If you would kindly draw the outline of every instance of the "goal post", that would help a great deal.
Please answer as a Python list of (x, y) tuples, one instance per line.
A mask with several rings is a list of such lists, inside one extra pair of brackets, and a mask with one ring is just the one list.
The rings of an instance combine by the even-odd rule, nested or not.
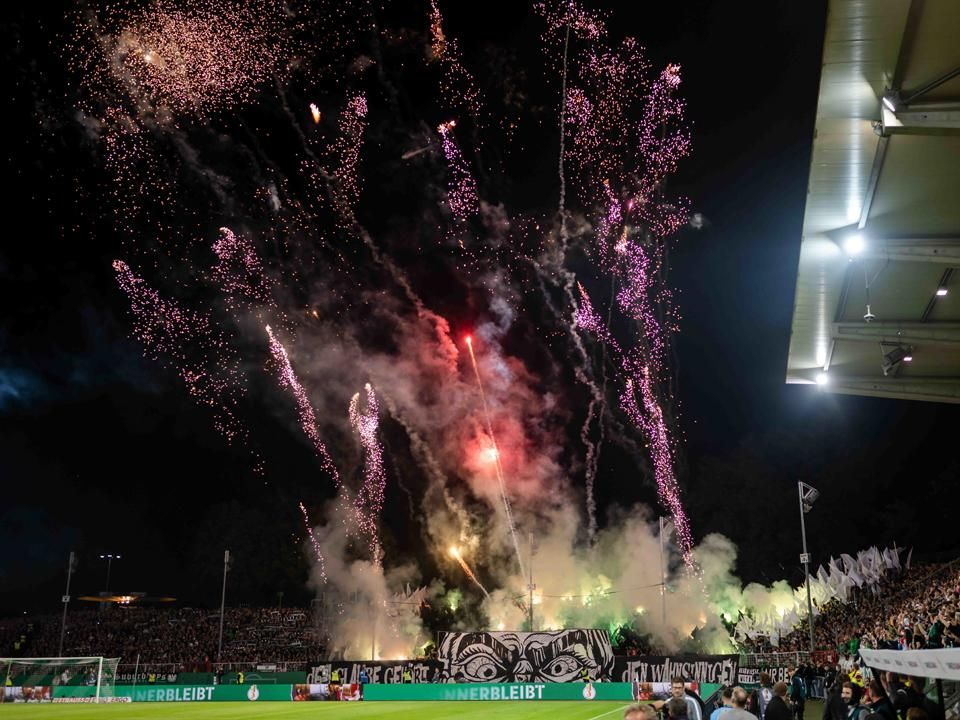
[(117, 668), (120, 658), (90, 657), (60, 657), (48, 658), (30, 657), (0, 658), (0, 669), (3, 673), (3, 687), (0, 691), (0, 700), (7, 702), (52, 700), (55, 695), (60, 696), (56, 688), (63, 688), (62, 692), (68, 692), (76, 697), (89, 697), (88, 702), (98, 702), (114, 698)]

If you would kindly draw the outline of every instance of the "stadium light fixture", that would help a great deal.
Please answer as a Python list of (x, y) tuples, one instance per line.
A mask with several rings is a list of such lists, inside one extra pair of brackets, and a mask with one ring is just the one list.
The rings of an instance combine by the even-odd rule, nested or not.
[(936, 296), (941, 297), (945, 297), (948, 293), (948, 289), (945, 287), (939, 287), (936, 292)]
[(829, 376), (827, 372), (820, 372), (816, 377), (816, 384), (821, 387), (827, 385), (829, 382)]
[[(912, 362), (913, 358), (912, 351), (912, 347), (905, 346), (898, 344), (883, 355), (881, 365), (884, 376), (886, 376), (896, 369), (901, 362)], [(881, 345), (882, 351), (885, 347)]]
[(805, 483), (801, 482), (799, 483), (800, 489), (799, 487), (802, 508), (804, 513), (809, 512), (813, 505), (819, 497), (820, 493), (817, 489)]
[(852, 258), (861, 254), (866, 249), (867, 244), (863, 234), (859, 232), (855, 232), (845, 237), (842, 243), (842, 248), (847, 255)]
[(884, 94), (881, 99), (883, 105), (890, 113), (896, 113), (899, 108), (903, 107), (903, 102), (900, 96), (900, 93), (894, 90), (887, 90)]

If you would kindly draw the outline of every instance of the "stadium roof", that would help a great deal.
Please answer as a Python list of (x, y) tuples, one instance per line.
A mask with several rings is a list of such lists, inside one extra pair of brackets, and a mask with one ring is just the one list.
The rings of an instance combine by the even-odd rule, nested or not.
[(847, 394), (960, 403), (960, 273), (953, 270), (960, 265), (960, 4), (956, 0), (830, 0), (786, 378), (787, 383), (820, 384), (821, 390)]

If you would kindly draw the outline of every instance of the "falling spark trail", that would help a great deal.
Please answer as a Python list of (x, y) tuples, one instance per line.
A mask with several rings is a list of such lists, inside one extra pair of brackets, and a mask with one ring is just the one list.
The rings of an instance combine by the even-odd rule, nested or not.
[(402, 154), (401, 157), (402, 160), (408, 160), (421, 154), (428, 151), (432, 150), (434, 146), (431, 144), (425, 146), (418, 149), (408, 151)]
[(472, 338), (468, 337), (466, 340), (482, 403), (487, 429), (493, 444), (495, 473), (498, 480), (501, 497), (504, 507), (506, 517), (514, 546), (517, 561), (521, 576), (525, 575), (515, 524), (509, 500), (506, 493), (506, 487), (500, 459), (500, 454), (494, 433), (489, 409), (472, 344)]
[(448, 205), (451, 212), (457, 220), (463, 221), (479, 210), (479, 200), (476, 183), (472, 175), (453, 134), (453, 129), (457, 123), (452, 120), (438, 126), (438, 132), (441, 137), (443, 153), (447, 161), (449, 174), (448, 185)]
[(314, 533), (312, 524), (307, 511), (301, 500), (299, 507), (304, 519), (305, 528), (315, 554), (323, 583), (327, 582), (325, 562), (320, 545)]
[(277, 368), (278, 381), (280, 386), (290, 391), (297, 405), (299, 419), (301, 427), (313, 445), (323, 467), (331, 477), (338, 492), (338, 514), (348, 534), (354, 526), (358, 526), (363, 519), (350, 502), (348, 489), (342, 484), (337, 468), (319, 435), (315, 413), (304, 389), (297, 378), (285, 349), (268, 324), (266, 330), (269, 340), (270, 351)]
[(491, 596), (483, 585), (478, 579), (461, 554), (458, 548), (452, 547), (450, 550), (450, 555), (457, 560), (464, 572), (468, 577), (484, 594), (489, 601)]
[[(653, 390), (649, 366), (634, 354), (626, 354), (595, 312), (587, 294), (580, 285), (581, 300), (576, 319), (578, 326), (593, 332), (599, 339), (607, 344), (618, 359), (625, 378), (625, 387), (620, 399), (622, 408), (629, 418), (645, 435), (661, 503), (670, 511), (673, 517), (678, 546), (688, 567), (695, 573), (699, 573), (693, 557), (693, 542), (689, 522), (683, 507), (674, 470), (674, 454), (672, 442), (663, 412)], [(642, 408), (637, 402), (636, 395), (638, 391), (642, 396)]]
[(567, 91), (566, 92), (570, 25), (566, 26), (563, 55), (561, 92), (561, 105), (559, 121), (560, 139), (560, 144), (558, 165), (560, 185), (559, 207), (561, 244), (565, 252), (568, 238), (566, 222), (565, 202), (566, 186), (564, 170), (566, 105)]
[[(568, 329), (582, 362), (575, 370), (576, 379), (590, 389), (591, 397), (586, 417), (580, 431), (580, 438), (586, 449), (586, 506), (588, 518), (588, 540), (592, 544), (597, 528), (594, 488), (599, 454), (599, 448), (590, 440), (590, 430), (595, 416), (599, 418), (601, 435), (605, 404), (605, 396), (586, 372), (588, 356), (577, 332), (575, 320), (570, 320)], [(565, 204), (566, 200), (566, 183), (564, 163), (565, 155), (568, 62), (570, 31), (569, 21), (565, 26), (562, 62), (561, 91), (561, 102), (558, 122), (560, 134), (558, 165), (560, 188), (558, 213), (560, 217), (560, 251), (559, 266), (563, 268), (568, 240)], [(573, 292), (574, 274), (563, 269), (564, 289), (576, 315), (576, 304)]]
[(365, 386), (366, 400), (366, 411), (361, 411), (359, 405), (360, 393), (355, 394), (350, 401), (349, 416), (351, 424), (359, 436), (364, 452), (364, 483), (356, 497), (355, 506), (357, 522), (361, 529), (369, 538), (371, 555), (376, 566), (380, 566), (382, 561), (382, 544), (379, 536), (378, 521), (383, 506), (386, 477), (383, 461), (383, 450), (377, 435), (379, 424), (379, 408), (373, 388), (368, 382)]

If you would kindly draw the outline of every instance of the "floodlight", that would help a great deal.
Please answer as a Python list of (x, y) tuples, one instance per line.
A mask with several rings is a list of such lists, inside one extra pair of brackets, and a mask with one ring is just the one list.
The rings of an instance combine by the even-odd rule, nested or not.
[(862, 253), (866, 248), (866, 241), (862, 233), (853, 233), (844, 238), (842, 245), (844, 250), (848, 256), (854, 257)]
[(800, 499), (802, 512), (805, 514), (811, 510), (813, 505), (819, 497), (820, 493), (817, 489), (803, 482), (799, 482)]
[(816, 381), (817, 385), (824, 386), (829, 383), (829, 375), (825, 372), (820, 372), (816, 377)]
[(945, 287), (939, 287), (936, 292), (937, 297), (943, 297), (947, 295), (949, 290)]

